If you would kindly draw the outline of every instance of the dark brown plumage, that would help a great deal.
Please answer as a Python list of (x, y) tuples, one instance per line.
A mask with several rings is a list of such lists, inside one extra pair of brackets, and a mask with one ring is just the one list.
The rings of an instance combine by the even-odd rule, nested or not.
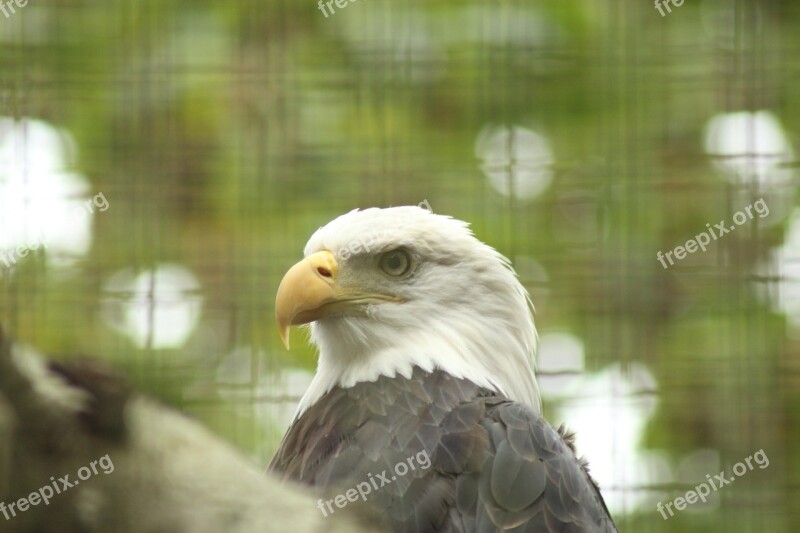
[[(557, 431), (531, 409), (474, 384), (439, 371), (429, 373), (417, 368), (410, 378), (381, 376), (376, 382), (363, 382), (346, 389), (335, 387), (301, 415), (290, 428), (269, 468), (283, 477), (317, 487), (328, 499), (384, 472), (385, 484), (367, 495), (369, 505), (379, 510), (385, 527), (394, 531), (422, 531), (611, 532), (616, 530), (603, 501), (585, 466), (576, 457), (571, 440), (562, 430)], [(395, 466), (424, 451), (430, 459), (429, 467), (410, 469), (405, 476), (395, 475)]]

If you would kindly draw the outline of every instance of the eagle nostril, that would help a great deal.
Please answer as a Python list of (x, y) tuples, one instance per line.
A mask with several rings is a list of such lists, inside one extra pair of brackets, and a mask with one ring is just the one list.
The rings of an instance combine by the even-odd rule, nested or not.
[(332, 276), (331, 272), (327, 269), (323, 267), (319, 267), (318, 266), (317, 271), (321, 276), (326, 277), (330, 277)]

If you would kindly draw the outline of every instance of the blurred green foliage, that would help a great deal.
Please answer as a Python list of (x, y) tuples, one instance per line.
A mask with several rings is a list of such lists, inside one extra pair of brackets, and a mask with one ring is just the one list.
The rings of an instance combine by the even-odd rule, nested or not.
[[(109, 213), (96, 217), (92, 249), (68, 274), (55, 274), (37, 254), (0, 279), (0, 322), (22, 340), (60, 356), (81, 353), (111, 358), (143, 389), (184, 408), (265, 462), (283, 428), (264, 423), (257, 411), (222, 401), (213, 387), (216, 364), (236, 346), (249, 346), (268, 372), (295, 366), (314, 370), (315, 353), (298, 341), (290, 355), (280, 347), (272, 316), (275, 287), (316, 227), (355, 207), (415, 204), (427, 199), (434, 211), (470, 221), (477, 235), (521, 265), (531, 258), (544, 270), (520, 268), (521, 277), (532, 292), (540, 330), (564, 329), (584, 340), (588, 371), (614, 362), (647, 364), (658, 383), (660, 404), (640, 446), (678, 456), (697, 448), (717, 449), (728, 466), (762, 448), (772, 463), (721, 491), (720, 507), (709, 513), (682, 513), (666, 522), (651, 508), (619, 518), (622, 531), (796, 531), (800, 520), (795, 500), (800, 494), (800, 338), (787, 334), (786, 318), (756, 296), (756, 290), (775, 290), (774, 280), (758, 275), (757, 267), (785, 237), (786, 224), (752, 225), (715, 243), (701, 258), (664, 270), (655, 257), (743, 207), (739, 189), (714, 168), (703, 148), (704, 126), (713, 115), (730, 111), (768, 109), (777, 115), (795, 147), (800, 126), (798, 3), (788, 2), (689, 2), (662, 18), (649, 1), (359, 1), (325, 19), (311, 0), (143, 1), (34, 0), (9, 18), (0, 18), (0, 116), (41, 118), (72, 133), (79, 149), (75, 168), (111, 201)], [(199, 328), (179, 349), (139, 348), (103, 322), (104, 282), (127, 266), (139, 272), (170, 261), (187, 267), (200, 279), (204, 304)], [(553, 153), (552, 182), (542, 195), (527, 200), (499, 194), (486, 180), (475, 142), (485, 127), (526, 127), (546, 137)], [(253, 391), (243, 399), (250, 406), (266, 401)], [(673, 490), (670, 499), (691, 486), (641, 488)], [(795, 204), (795, 187), (781, 191)]]

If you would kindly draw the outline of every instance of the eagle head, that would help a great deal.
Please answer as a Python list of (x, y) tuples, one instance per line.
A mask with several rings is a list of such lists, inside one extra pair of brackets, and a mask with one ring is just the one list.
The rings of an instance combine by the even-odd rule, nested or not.
[(438, 369), (496, 391), (540, 411), (540, 397), (532, 369), (537, 338), (529, 295), (518, 279), (507, 259), (474, 236), (467, 223), (414, 206), (355, 210), (338, 217), (314, 233), (305, 247), (304, 258), (287, 272), (278, 289), (276, 300), (277, 325), (284, 344), (288, 347), (290, 325), (310, 324), (312, 341), (319, 349), (318, 370), (298, 409), (296, 417), (334, 386), (350, 387), (362, 381), (374, 381), (382, 375), (410, 377), (415, 365), (427, 371)]

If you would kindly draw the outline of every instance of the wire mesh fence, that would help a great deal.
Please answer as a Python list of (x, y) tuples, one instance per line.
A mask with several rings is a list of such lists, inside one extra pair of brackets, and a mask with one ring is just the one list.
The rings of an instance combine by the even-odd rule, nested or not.
[[(540, 340), (538, 363), (546, 417), (577, 430), (579, 451), (586, 455), (621, 531), (795, 531), (799, 525), (800, 452), (800, 218), (796, 153), (800, 128), (800, 8), (790, 1), (617, 2), (378, 0), (324, 2), (271, 0), (123, 2), (38, 1), (2, 3), (0, 26), (0, 323), (18, 339), (61, 358), (80, 353), (109, 359), (145, 391), (183, 409), (266, 465), (316, 367), (313, 347), (300, 341), (287, 353), (280, 344), (272, 315), (276, 286), (315, 229), (354, 207), (416, 204), (472, 223), (476, 235), (510, 258), (533, 299)], [(710, 490), (705, 502), (678, 502), (723, 471), (734, 481)]]

